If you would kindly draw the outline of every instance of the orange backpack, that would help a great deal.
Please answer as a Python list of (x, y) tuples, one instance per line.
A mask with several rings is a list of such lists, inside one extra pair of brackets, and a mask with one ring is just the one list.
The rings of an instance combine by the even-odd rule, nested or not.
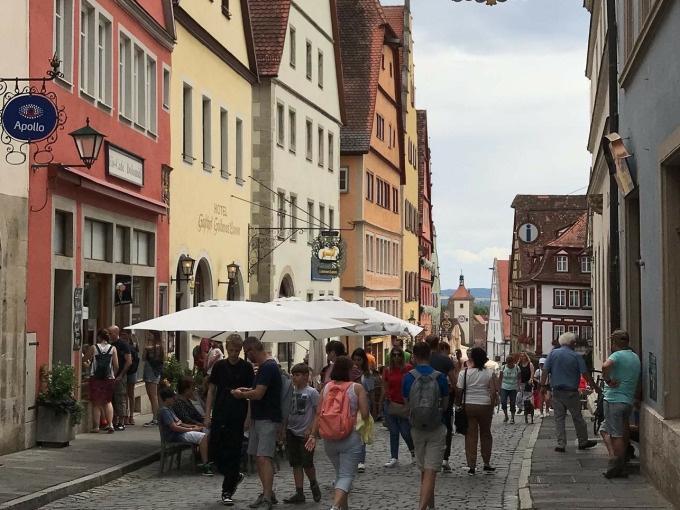
[(353, 383), (351, 382), (345, 382), (339, 383), (331, 380), (325, 387), (322, 406), (320, 410), (319, 425), (319, 435), (325, 440), (340, 440), (349, 436), (354, 429), (355, 425), (355, 421), (352, 415), (350, 405), (350, 399), (348, 392)]

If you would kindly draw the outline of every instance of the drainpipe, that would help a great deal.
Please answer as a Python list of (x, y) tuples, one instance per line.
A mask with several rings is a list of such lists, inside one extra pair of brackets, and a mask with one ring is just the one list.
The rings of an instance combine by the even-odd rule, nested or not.
[[(610, 218), (609, 230), (610, 234), (609, 268), (610, 288), (610, 324), (612, 331), (621, 327), (620, 271), (619, 212), (619, 190), (614, 176), (615, 168), (613, 164), (609, 164), (610, 176), (610, 194), (609, 198)], [(609, 132), (618, 132), (619, 126), (618, 93), (619, 89), (618, 82), (617, 24), (616, 17), (616, 0), (606, 0), (608, 61), (609, 59), (608, 74), (609, 100)], [(609, 154), (607, 149), (604, 154)]]

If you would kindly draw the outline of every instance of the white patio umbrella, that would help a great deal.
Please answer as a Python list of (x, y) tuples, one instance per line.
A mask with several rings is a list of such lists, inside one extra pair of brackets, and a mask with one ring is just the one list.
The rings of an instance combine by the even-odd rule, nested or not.
[[(368, 313), (360, 306), (354, 303), (346, 301), (341, 298), (334, 296), (327, 296), (311, 301), (304, 301), (298, 298), (278, 298), (270, 303), (287, 309), (300, 310), (314, 315), (353, 323), (357, 324), (362, 323), (369, 319)], [(352, 335), (347, 332), (342, 335)]]
[(369, 317), (365, 323), (353, 326), (352, 329), (359, 334), (367, 336), (396, 335), (409, 335), (415, 338), (419, 333), (423, 331), (422, 327), (412, 324), (405, 320), (387, 313), (381, 312), (372, 307), (364, 307), (363, 309)]
[(240, 301), (207, 301), (196, 307), (183, 310), (129, 326), (125, 329), (139, 330), (178, 331), (188, 332), (198, 336), (223, 339), (230, 334), (235, 333), (243, 334), (247, 333), (257, 337), (266, 342), (291, 342), (303, 340), (311, 340), (328, 336), (334, 336), (349, 333), (345, 328), (351, 326), (351, 323), (330, 319), (323, 316), (316, 316), (296, 310), (285, 310), (263, 303)]

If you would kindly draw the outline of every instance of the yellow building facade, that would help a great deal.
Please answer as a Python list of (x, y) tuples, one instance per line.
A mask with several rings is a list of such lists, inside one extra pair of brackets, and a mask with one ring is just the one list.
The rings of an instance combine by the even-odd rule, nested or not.
[[(177, 42), (173, 54), (171, 75), (163, 74), (170, 93), (163, 97), (171, 112), (172, 156), (172, 169), (170, 181), (170, 264), (173, 280), (170, 290), (170, 311), (185, 309), (211, 299), (247, 300), (248, 228), (250, 213), (251, 179), (252, 85), (258, 80), (246, 0), (230, 2), (228, 11), (221, 2), (185, 2), (175, 7)], [(181, 360), (190, 360), (192, 347), (199, 339), (184, 336), (176, 341), (176, 352)], [(182, 274), (182, 260), (194, 259), (193, 275), (188, 279)], [(239, 266), (235, 276), (229, 279), (227, 268), (232, 262)]]
[(402, 283), (402, 319), (419, 322), (420, 267), (419, 234), (420, 229), (418, 208), (419, 198), (417, 117), (415, 102), (414, 67), (412, 28), (413, 21), (410, 10), (410, 2), (406, 1), (403, 6), (384, 7), (388, 21), (402, 41), (402, 47), (399, 52), (400, 62), (401, 107), (403, 132), (402, 163), (404, 167), (405, 182), (401, 185), (402, 227), (402, 268), (403, 274)]

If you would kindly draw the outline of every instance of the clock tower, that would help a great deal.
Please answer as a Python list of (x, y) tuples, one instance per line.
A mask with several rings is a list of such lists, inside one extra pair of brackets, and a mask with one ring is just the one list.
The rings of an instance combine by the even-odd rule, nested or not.
[(451, 345), (458, 344), (464, 346), (473, 346), (472, 331), (472, 319), (474, 311), (474, 298), (467, 289), (464, 282), (464, 275), (461, 273), (459, 281), (459, 286), (449, 300), (448, 305), (448, 312), (454, 324), (453, 330), (451, 334)]

